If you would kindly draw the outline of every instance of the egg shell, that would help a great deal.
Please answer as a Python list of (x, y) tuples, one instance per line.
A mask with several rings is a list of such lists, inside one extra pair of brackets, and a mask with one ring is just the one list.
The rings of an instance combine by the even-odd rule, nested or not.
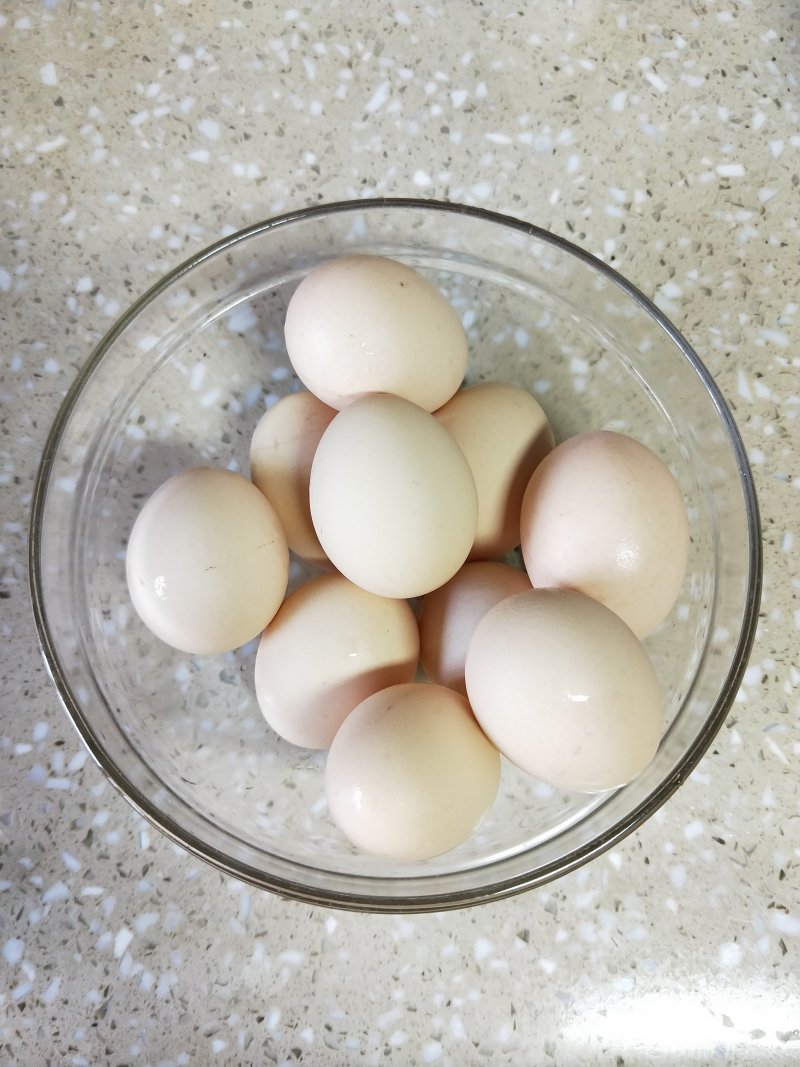
[(407, 601), (379, 597), (360, 588), (341, 576), (331, 574), (312, 579), (295, 590), (285, 601), (263, 633), (256, 656), (255, 681), (257, 700), (267, 722), (280, 736), (294, 744), (310, 748), (327, 748), (347, 715), (369, 695), (389, 686), (412, 681), (416, 672), (419, 649), (418, 626)]
[(490, 608), (507, 597), (531, 588), (530, 581), (524, 571), (499, 562), (485, 561), (465, 564), (452, 579), (423, 598), (419, 624), (421, 663), (427, 675), (432, 681), (454, 689), (466, 696), (464, 673), (467, 650), (476, 626)]
[(147, 627), (165, 643), (190, 654), (215, 654), (236, 648), (257, 637), (279, 608), (287, 587), (289, 560), (287, 542), (275, 512), (261, 492), (245, 476), (222, 469), (193, 468), (167, 479), (149, 498), (136, 519), (127, 545), (126, 566), (127, 581), (133, 605)]
[(578, 592), (558, 589), (533, 589), (503, 600), (487, 613), (476, 628), (468, 649), (465, 674), (468, 697), (478, 722), (499, 750), (522, 770), (553, 786), (592, 793), (615, 788), (629, 782), (645, 768), (656, 752), (663, 727), (662, 698), (653, 668), (641, 643), (621, 619), (602, 604)]
[(347, 718), (336, 735), (328, 755), (325, 776), (326, 792), (330, 814), (341, 830), (359, 849), (396, 860), (419, 861), (447, 852), (468, 838), (495, 800), (500, 774), (500, 756), (480, 729), (465, 699), (448, 688), (430, 684), (413, 683), (388, 688), (366, 699)]
[(309, 493), (312, 518), (321, 545), (334, 566), (353, 582), (378, 595), (409, 598), (421, 595), (446, 582), (465, 561), (474, 540), (478, 509), (474, 480), (465, 457), (452, 438), (432, 415), (406, 400), (388, 394), (359, 398), (336, 416), (322, 436), (312, 464)]
[(251, 441), (250, 454), (250, 472), (252, 481), (271, 503), (286, 534), (289, 548), (303, 559), (317, 566), (328, 566), (328, 561), (316, 535), (311, 518), (308, 491), (312, 461), (321, 436), (336, 414), (336, 410), (325, 405), (309, 392), (301, 391), (284, 397), (266, 411), (257, 425)]
[(641, 639), (651, 633), (668, 615), (680, 591), (686, 568), (689, 544), (689, 527), (685, 503), (678, 483), (663, 462), (649, 448), (627, 436), (608, 431), (596, 431), (569, 438), (552, 451), (536, 468), (524, 495), (521, 513), (521, 545), (526, 568), (534, 587), (568, 587), (592, 596), (616, 612)]
[(474, 544), (469, 556), (469, 560), (485, 560), (508, 552), (520, 544), (520, 513), (523, 497), (531, 475), (545, 455), (554, 447), (554, 436), (546, 415), (539, 404), (527, 391), (511, 384), (500, 382), (486, 382), (462, 389), (436, 413), (436, 417), (445, 427), (465, 454), (475, 479), (479, 505), (478, 525)]
[(290, 300), (285, 321), (285, 338), (289, 357), (299, 378), (324, 403), (340, 410), (364, 393), (387, 392), (407, 399), (430, 411), (443, 405), (459, 387), (466, 369), (469, 347), (458, 315), (435, 286), (409, 266), (383, 256), (353, 255), (329, 260), (316, 267), (304, 278)]

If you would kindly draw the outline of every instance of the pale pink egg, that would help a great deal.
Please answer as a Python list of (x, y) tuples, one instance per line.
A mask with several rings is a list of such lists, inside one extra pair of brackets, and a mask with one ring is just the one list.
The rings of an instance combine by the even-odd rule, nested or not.
[(508, 759), (535, 777), (556, 787), (589, 792), (603, 791), (621, 786), (643, 771), (656, 752), (663, 727), (662, 699), (653, 667), (641, 643), (625, 623), (604, 605), (578, 592), (559, 589), (533, 589), (502, 600), (486, 614), (476, 628), (468, 650), (465, 670), (467, 694), (476, 718), (489, 738)]
[(493, 803), (499, 783), (501, 758), (479, 727), (464, 697), (442, 686), (414, 683), (390, 687), (369, 697), (351, 712), (334, 738), (327, 760), (325, 779), (329, 811), (336, 824), (353, 843), (364, 851), (398, 860), (424, 860), (450, 850), (468, 838)]
[(530, 582), (525, 572), (506, 564), (490, 561), (466, 563), (445, 585), (425, 595), (423, 599), (419, 625), (421, 662), (429, 678), (436, 683), (448, 686), (465, 695), (464, 670), (468, 646), (477, 625), (490, 608), (507, 597), (530, 588)]
[(520, 512), (524, 494), (533, 471), (554, 445), (553, 433), (546, 416), (538, 402), (524, 389), (504, 382), (486, 382), (463, 389), (434, 414), (453, 437), (465, 455), (474, 476), (478, 497), (478, 524), (474, 543), (469, 556), (469, 560), (485, 560), (508, 553), (520, 543)]
[(442, 405), (455, 393), (464, 376), (468, 355), (467, 339), (457, 313), (435, 286), (412, 268), (390, 258), (366, 255), (351, 255), (332, 259), (317, 266), (304, 278), (291, 298), (285, 321), (285, 337), (289, 357), (299, 378), (324, 403), (340, 410), (364, 394), (386, 392), (406, 399), (431, 412)]
[(650, 449), (629, 437), (605, 430), (570, 437), (545, 457), (534, 472), (524, 496), (521, 514), (521, 545), (526, 568), (534, 587), (564, 587), (578, 590), (604, 603), (624, 620), (639, 637), (646, 637), (666, 618), (675, 603), (685, 575), (689, 544), (689, 527), (686, 507), (680, 487), (667, 467)]
[(312, 748), (326, 748), (351, 710), (369, 695), (388, 686), (412, 681), (416, 672), (419, 648), (418, 626), (407, 601), (381, 597), (361, 589), (342, 576), (331, 574), (312, 579), (295, 590), (285, 601), (263, 633), (256, 656), (255, 684), (258, 703), (267, 722), (280, 736), (296, 745)]
[(253, 433), (250, 450), (250, 472), (252, 481), (270, 501), (286, 533), (289, 548), (303, 559), (318, 566), (328, 566), (328, 561), (314, 530), (309, 507), (309, 480), (313, 458), (321, 436), (336, 414), (335, 410), (325, 405), (311, 393), (303, 391), (285, 396), (263, 414)]

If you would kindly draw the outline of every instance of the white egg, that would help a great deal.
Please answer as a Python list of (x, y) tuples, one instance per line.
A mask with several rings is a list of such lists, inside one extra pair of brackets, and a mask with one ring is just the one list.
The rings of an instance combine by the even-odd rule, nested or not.
[(258, 635), (278, 610), (287, 586), (289, 558), (286, 538), (270, 503), (246, 477), (223, 469), (193, 468), (170, 478), (148, 499), (134, 523), (127, 548), (126, 569), (129, 592), (138, 614), (153, 633), (169, 645), (191, 654), (213, 654), (238, 648)]
[(309, 493), (312, 519), (321, 544), (333, 565), (353, 582), (378, 595), (408, 598), (421, 595), (446, 582), (464, 562), (473, 543), (477, 523), (478, 507), (474, 480), (467, 461), (453, 439), (432, 415), (407, 400), (387, 395), (373, 395), (355, 401), (337, 415), (322, 436), (312, 464)]

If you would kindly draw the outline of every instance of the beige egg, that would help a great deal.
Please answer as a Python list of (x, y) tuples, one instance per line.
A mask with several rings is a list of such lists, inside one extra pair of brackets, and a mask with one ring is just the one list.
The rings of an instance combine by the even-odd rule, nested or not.
[(479, 513), (475, 542), (469, 556), (469, 560), (482, 560), (504, 554), (520, 544), (520, 511), (523, 497), (533, 471), (554, 445), (553, 433), (546, 416), (538, 402), (524, 389), (503, 382), (486, 382), (460, 390), (449, 402), (436, 412), (436, 417), (445, 427), (465, 454), (474, 476), (478, 495)]
[(566, 587), (578, 590), (604, 603), (622, 618), (641, 639), (649, 634), (666, 618), (675, 603), (685, 575), (689, 543), (687, 510), (679, 485), (664, 463), (648, 448), (629, 437), (607, 430), (573, 436), (558, 446), (537, 467), (526, 490), (521, 511), (521, 545), (526, 568), (534, 587)]
[(393, 685), (412, 681), (416, 672), (419, 648), (418, 626), (407, 601), (379, 597), (360, 588), (339, 575), (323, 575), (300, 586), (285, 601), (263, 633), (256, 658), (255, 681), (257, 700), (267, 722), (280, 736), (294, 744), (310, 748), (327, 748), (347, 715), (369, 695)]
[(312, 461), (321, 436), (336, 414), (335, 410), (325, 405), (309, 392), (303, 391), (285, 396), (263, 414), (254, 432), (250, 449), (250, 478), (272, 504), (286, 534), (289, 548), (303, 559), (318, 566), (326, 566), (328, 562), (314, 530), (309, 508), (308, 489)]
[(286, 538), (272, 506), (246, 477), (223, 469), (193, 468), (170, 478), (148, 499), (134, 523), (127, 548), (126, 565), (128, 587), (135, 609), (152, 632), (169, 645), (191, 654), (213, 654), (238, 648), (258, 635), (278, 610), (287, 587), (289, 559)]
[(325, 780), (329, 811), (334, 821), (353, 844), (367, 852), (392, 859), (410, 861), (427, 859), (452, 849), (468, 838), (495, 800), (500, 774), (500, 757), (477, 724), (464, 697), (442, 686), (416, 683), (391, 687), (366, 699), (347, 718), (334, 738), (327, 760)]
[(508, 759), (535, 777), (555, 787), (596, 793), (623, 785), (644, 770), (656, 752), (663, 727), (663, 707), (656, 676), (643, 646), (621, 619), (602, 604), (578, 592), (556, 589), (534, 589), (503, 600), (487, 613), (476, 628), (468, 650), (465, 675), (469, 702), (485, 733)]
[(421, 663), (428, 677), (434, 682), (450, 687), (465, 695), (464, 670), (468, 645), (477, 625), (490, 608), (507, 597), (532, 588), (525, 572), (502, 563), (486, 561), (465, 564), (446, 584), (424, 596), (419, 624)]
[(322, 436), (313, 461), (310, 482), (310, 506), (314, 526), (323, 549), (335, 567), (356, 584), (378, 595), (409, 598), (423, 594), (447, 581), (465, 561), (473, 542), (477, 521), (477, 493), (468, 463), (453, 439), (432, 415), (407, 400), (387, 395), (373, 395), (355, 401), (336, 416)]
[(316, 267), (301, 281), (288, 306), (285, 323), (286, 348), (296, 373), (308, 388), (325, 403), (340, 410), (363, 394), (384, 392), (403, 397), (430, 411), (441, 406), (455, 393), (464, 376), (468, 355), (466, 336), (457, 313), (434, 285), (413, 269), (397, 261), (380, 256), (354, 255), (329, 260)]

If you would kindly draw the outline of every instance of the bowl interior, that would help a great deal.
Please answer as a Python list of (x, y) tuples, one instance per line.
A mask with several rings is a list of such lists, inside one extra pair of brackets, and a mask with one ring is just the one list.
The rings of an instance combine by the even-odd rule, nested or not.
[[(747, 657), (758, 600), (757, 512), (741, 444), (727, 409), (691, 350), (639, 294), (591, 258), (540, 231), (483, 213), (414, 202), (363, 202), (298, 213), (239, 234), (190, 261), (143, 298), (103, 342), (65, 403), (48, 444), (36, 493), (32, 549), (34, 601), (47, 660), (68, 710), (95, 757), (135, 805), (180, 842), (240, 877), (303, 899), (367, 908), (441, 907), (480, 900), (537, 883), (583, 861), (646, 817), (691, 770), (721, 722)], [(559, 440), (584, 429), (607, 428), (631, 434), (663, 457), (683, 488), (691, 520), (691, 548), (685, 585), (670, 617), (646, 643), (665, 694), (665, 734), (657, 756), (643, 775), (624, 789), (594, 797), (551, 789), (505, 764), (498, 801), (472, 838), (452, 852), (423, 864), (398, 864), (355, 852), (327, 816), (323, 790), (324, 756), (278, 740), (261, 717), (253, 690), (255, 643), (221, 657), (193, 658), (162, 645), (141, 624), (128, 601), (124, 565), (126, 540), (143, 501), (169, 476), (192, 465), (213, 464), (248, 473), (249, 438), (264, 408), (300, 386), (284, 352), (283, 320), (290, 295), (313, 264), (347, 250), (389, 255), (412, 265), (435, 283), (459, 311), (471, 344), (468, 381), (505, 380), (530, 389), (545, 408)], [(293, 561), (292, 586), (314, 571)]]

